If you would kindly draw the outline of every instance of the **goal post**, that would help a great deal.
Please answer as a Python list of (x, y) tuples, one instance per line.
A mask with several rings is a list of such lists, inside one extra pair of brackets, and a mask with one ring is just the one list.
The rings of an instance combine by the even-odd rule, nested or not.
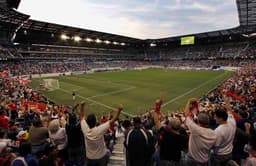
[(59, 80), (55, 79), (43, 79), (43, 82), (42, 83), (45, 88), (51, 90), (59, 89)]

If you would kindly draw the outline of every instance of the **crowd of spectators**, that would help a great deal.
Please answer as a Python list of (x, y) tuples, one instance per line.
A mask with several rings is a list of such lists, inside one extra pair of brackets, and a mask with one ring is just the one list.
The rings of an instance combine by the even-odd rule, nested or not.
[(157, 58), (161, 60), (180, 59), (190, 59), (188, 60), (195, 59), (207, 59), (211, 58), (218, 59), (230, 59), (230, 58), (234, 59), (238, 58), (247, 59), (254, 58), (255, 48), (254, 44), (247, 42), (234, 42), (236, 43), (230, 42), (232, 43), (211, 44), (207, 45), (196, 45), (176, 47), (171, 47), (161, 48), (158, 50), (154, 49), (156, 48), (149, 49), (147, 53), (147, 57), (150, 59), (155, 59)]
[[(114, 139), (113, 134), (113, 125), (122, 110), (121, 104), (118, 108), (119, 112), (114, 116), (109, 114), (109, 116), (102, 119), (102, 127), (97, 124), (95, 115), (88, 115), (88, 117), (83, 114), (84, 110), (84, 103), (80, 104), (81, 110), (78, 110), (79, 104), (72, 107), (60, 105), (55, 105), (51, 103), (37, 92), (26, 86), (20, 83), (19, 79), (6, 76), (1, 76), (0, 81), (1, 88), (0, 93), (1, 95), (0, 104), (0, 166), (27, 166), (48, 165), (52, 166), (57, 165), (86, 165), (94, 165), (95, 160), (104, 156), (106, 162), (111, 151), (112, 151)], [(80, 125), (80, 118), (82, 119)], [(86, 122), (84, 120), (86, 116)]]
[[(0, 83), (0, 165), (27, 165), (31, 166), (44, 165), (106, 165), (116, 139), (117, 135), (124, 135), (125, 139), (124, 144), (126, 151), (126, 161), (128, 166), (147, 165), (156, 165), (160, 166), (171, 165), (209, 165), (213, 166), (224, 165), (241, 165), (252, 166), (256, 164), (256, 138), (255, 134), (256, 128), (256, 67), (254, 63), (249, 64), (249, 61), (246, 66), (234, 73), (232, 77), (208, 94), (204, 95), (200, 100), (191, 98), (183, 110), (169, 113), (162, 113), (160, 110), (162, 102), (156, 101), (156, 105), (150, 113), (132, 118), (126, 117), (122, 120), (117, 118), (124, 107), (119, 104), (116, 114), (109, 113), (108, 117), (103, 115), (98, 123), (95, 114), (86, 115), (85, 103), (77, 104), (72, 107), (52, 104), (44, 97), (37, 92), (25, 85), (21, 84), (18, 78), (1, 76)], [(11, 67), (9, 62), (9, 72), (13, 68), (21, 70), (18, 63)], [(144, 62), (129, 62), (130, 64), (142, 65)]]
[(86, 71), (97, 68), (114, 68), (133, 69), (138, 67), (149, 66), (158, 66), (175, 68), (176, 67), (185, 67), (210, 68), (215, 66), (219, 66), (240, 67), (245, 66), (248, 64), (255, 62), (255, 60), (242, 60), (237, 59), (232, 61), (228, 60), (181, 60), (159, 61), (107, 61), (85, 62), (80, 60), (78, 61), (57, 61), (59, 60), (49, 61), (36, 60), (30, 61), (3, 61), (0, 64), (0, 71), (8, 70), (11, 74), (15, 76), (22, 75), (44, 74), (53, 73), (63, 73), (67, 72)]

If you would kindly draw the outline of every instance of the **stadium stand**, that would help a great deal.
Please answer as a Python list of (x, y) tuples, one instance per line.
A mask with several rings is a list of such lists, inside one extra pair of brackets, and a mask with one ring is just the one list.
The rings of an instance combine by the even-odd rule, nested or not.
[[(134, 148), (128, 142), (142, 141), (145, 145), (146, 153), (153, 143), (156, 147), (153, 154), (145, 154), (147, 160), (157, 165), (189, 165), (195, 164), (204, 165), (244, 165), (251, 166), (256, 165), (256, 84), (255, 79), (256, 67), (255, 63), (256, 49), (255, 37), (254, 37), (256, 21), (256, 0), (237, 0), (240, 25), (234, 28), (225, 30), (195, 34), (196, 45), (180, 46), (180, 40), (181, 36), (168, 38), (143, 40), (117, 35), (82, 29), (39, 21), (31, 20), (28, 15), (20, 13), (10, 7), (9, 1), (0, 0), (0, 23), (1, 27), (0, 34), (0, 119), (0, 165), (4, 166), (17, 164), (24, 165), (86, 165), (85, 143), (84, 136), (93, 129), (88, 121), (82, 121), (82, 128), (75, 110), (79, 109), (79, 104), (73, 106), (57, 105), (28, 86), (28, 79), (21, 77), (12, 77), (35, 74), (60, 73), (79, 71), (85, 71), (95, 68), (106, 68), (110, 67), (133, 68), (145, 65), (154, 65), (166, 67), (202, 67), (227, 66), (242, 67), (234, 75), (200, 100), (190, 99), (185, 110), (168, 113), (161, 113), (158, 109), (153, 110), (153, 114), (149, 113), (132, 119), (128, 117), (110, 124), (107, 122), (114, 118), (111, 113), (100, 118), (104, 131), (100, 131), (104, 134), (105, 145), (99, 148), (108, 151), (104, 155), (112, 154), (109, 161), (109, 166), (120, 165), (129, 165), (131, 157), (136, 163), (136, 155), (127, 156)], [(205, 152), (200, 154), (200, 145), (195, 146), (193, 135), (197, 131), (202, 138), (202, 142), (220, 138), (224, 138), (212, 147), (204, 147)], [(226, 131), (236, 130), (228, 135), (221, 133), (219, 128), (224, 128), (225, 124), (229, 125)], [(180, 145), (173, 148), (164, 148), (171, 146), (170, 140), (180, 141)], [(76, 43), (74, 35), (79, 36), (84, 40)], [(66, 40), (59, 39), (62, 34), (66, 34)], [(134, 123), (140, 121), (141, 126), (137, 127)], [(96, 160), (92, 154), (86, 154)], [(136, 128), (135, 133), (129, 132)], [(217, 123), (221, 126), (216, 129)], [(122, 142), (126, 142), (125, 148)], [(214, 150), (208, 153), (210, 148)], [(148, 140), (152, 137), (153, 141)], [(229, 124), (231, 118), (232, 124)], [(71, 138), (79, 138), (75, 140)]]

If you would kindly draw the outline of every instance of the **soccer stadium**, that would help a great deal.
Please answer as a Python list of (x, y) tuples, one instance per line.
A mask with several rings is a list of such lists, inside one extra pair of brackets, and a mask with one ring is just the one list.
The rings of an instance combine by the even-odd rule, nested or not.
[[(23, 11), (22, 0), (0, 0), (0, 141), (0, 166), (188, 166), (256, 166), (256, 0), (235, 0), (219, 1), (209, 0), (209, 5), (199, 0), (176, 0), (174, 6), (168, 6), (168, 2), (152, 1), (154, 9), (150, 10), (150, 19), (156, 19), (150, 33), (145, 24), (141, 30), (137, 20), (130, 21), (129, 25), (134, 25), (136, 29), (115, 27), (115, 20), (121, 21), (128, 19), (123, 16), (119, 18), (111, 18), (112, 22), (101, 20), (105, 25), (104, 31), (97, 27), (93, 29), (80, 26), (69, 25), (56, 21), (43, 21)], [(206, 13), (205, 19), (195, 18), (200, 25), (198, 32), (192, 25), (172, 28), (174, 34), (164, 30), (173, 27), (160, 20), (173, 17), (166, 14), (152, 18), (156, 10), (162, 8), (176, 12), (177, 19), (194, 20), (194, 7), (215, 16), (219, 10), (209, 6), (217, 2), (220, 9), (227, 10), (224, 6), (232, 1), (236, 14), (229, 14), (238, 21), (237, 25), (221, 20), (230, 15), (226, 14), (217, 19), (210, 19)], [(114, 6), (127, 8), (112, 0), (110, 4), (88, 3), (88, 8), (103, 5), (102, 10), (108, 9), (115, 10)], [(227, 28), (220, 26), (216, 29), (205, 27), (203, 21), (234, 26)], [(136, 11), (135, 16), (148, 17), (139, 15), (146, 10), (135, 5), (128, 13)], [(98, 18), (101, 11), (97, 9), (94, 16), (81, 16), (81, 18)], [(54, 7), (61, 9), (65, 2), (58, 1), (59, 5)], [(184, 9), (190, 11), (189, 15), (178, 12)], [(107, 30), (110, 25), (119, 31)], [(107, 13), (102, 12), (106, 16), (114, 16)], [(86, 22), (77, 17), (79, 22)], [(159, 27), (161, 32), (154, 32)], [(136, 3), (141, 6), (142, 1)]]

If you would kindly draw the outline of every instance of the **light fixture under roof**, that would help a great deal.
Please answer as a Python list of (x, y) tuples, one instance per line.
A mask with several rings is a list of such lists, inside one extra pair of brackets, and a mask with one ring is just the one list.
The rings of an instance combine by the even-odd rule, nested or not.
[(115, 45), (119, 45), (119, 42), (114, 41), (113, 44)]
[(158, 45), (155, 43), (150, 43), (150, 47), (156, 47)]
[(70, 38), (65, 34), (63, 34), (60, 36), (62, 40), (66, 40)]
[(82, 40), (80, 36), (74, 36), (74, 41), (78, 42)]
[(100, 43), (103, 42), (99, 39), (96, 39), (95, 41), (96, 43)]
[(85, 41), (90, 42), (94, 41), (90, 38), (86, 38)]
[(111, 42), (107, 40), (105, 40), (104, 43), (106, 44), (110, 44)]

